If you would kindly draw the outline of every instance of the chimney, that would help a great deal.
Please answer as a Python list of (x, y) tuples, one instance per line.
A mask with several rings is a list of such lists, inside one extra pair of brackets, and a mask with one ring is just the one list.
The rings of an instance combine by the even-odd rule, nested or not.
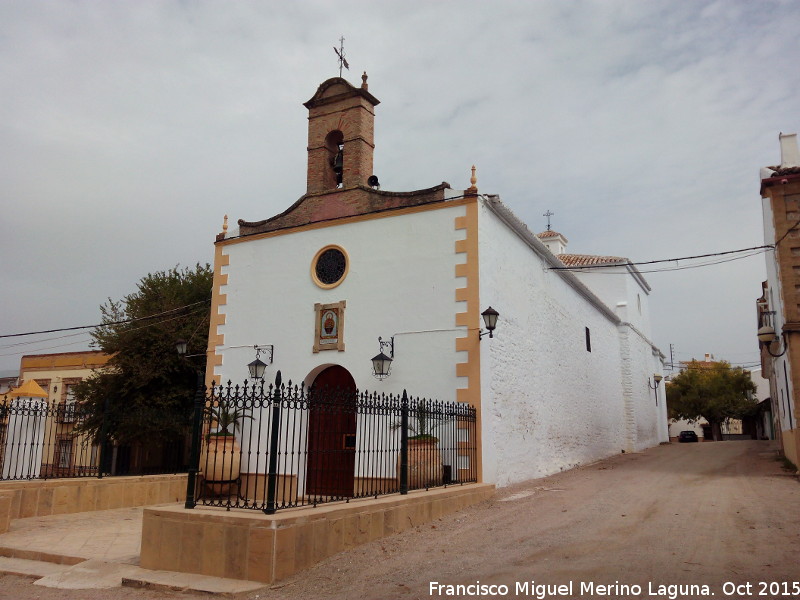
[(705, 362), (711, 362), (711, 360), (712, 358), (710, 353), (706, 353), (705, 356)]
[(800, 166), (800, 149), (798, 149), (797, 135), (796, 133), (788, 134), (781, 134), (779, 136), (781, 151), (781, 162), (780, 167), (783, 168), (796, 167)]

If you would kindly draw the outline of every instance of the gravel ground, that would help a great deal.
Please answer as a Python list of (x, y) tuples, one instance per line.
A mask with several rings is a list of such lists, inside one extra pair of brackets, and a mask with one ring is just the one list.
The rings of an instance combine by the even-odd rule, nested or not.
[[(641, 453), (620, 455), (598, 463), (499, 490), (495, 498), (433, 523), (341, 553), (290, 579), (245, 597), (249, 600), (384, 598), (492, 597), (489, 593), (453, 595), (456, 590), (444, 587), (431, 591), (431, 581), (447, 586), (476, 584), (508, 586), (508, 594), (496, 587), (497, 597), (537, 597), (535, 584), (569, 585), (557, 596), (552, 589), (547, 598), (676, 598), (702, 597), (704, 592), (731, 599), (800, 597), (800, 589), (792, 591), (792, 581), (800, 581), (800, 483), (777, 462), (774, 443), (755, 441), (664, 445)], [(208, 599), (207, 595), (123, 588), (74, 591), (42, 588), (21, 577), (1, 576), (0, 598), (28, 599), (147, 600), (158, 598)], [(781, 587), (762, 588), (759, 582), (776, 583)], [(530, 586), (517, 595), (517, 584)]]

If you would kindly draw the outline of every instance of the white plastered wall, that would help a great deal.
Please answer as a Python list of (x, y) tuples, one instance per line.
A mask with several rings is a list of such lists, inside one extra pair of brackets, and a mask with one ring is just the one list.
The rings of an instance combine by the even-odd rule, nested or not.
[[(600, 312), (570, 286), (554, 271), (549, 271), (541, 258), (489, 210), (483, 204), (479, 213), (481, 306), (492, 304), (501, 314), (494, 339), (483, 338), (481, 349), (482, 406), (484, 454), (484, 480), (502, 485), (548, 474), (619, 452), (627, 447), (619, 359), (620, 349), (616, 323)], [(585, 327), (590, 329), (591, 352), (586, 350)]]
[[(464, 206), (442, 206), (436, 209), (298, 231), (226, 245), (222, 251), (229, 256), (229, 265), (223, 269), (229, 281), (221, 290), (227, 301), (221, 308), (227, 319), (217, 332), (224, 334), (224, 346), (217, 349), (224, 361), (215, 371), (216, 381), (242, 381), (247, 373), (246, 364), (254, 359), (253, 345), (274, 345), (274, 364), (270, 365), (264, 378), (269, 384), (280, 369), (284, 382), (311, 384), (318, 373), (329, 365), (340, 365), (351, 373), (359, 390), (399, 395), (406, 389), (411, 396), (455, 402), (457, 389), (466, 385), (456, 374), (455, 364), (466, 359), (455, 348), (455, 340), (465, 329), (455, 327), (455, 314), (465, 308), (455, 300), (455, 289), (464, 285), (455, 275), (455, 265), (464, 259), (455, 253), (455, 241), (464, 237), (464, 232), (455, 230), (455, 217), (465, 215)], [(344, 351), (327, 350), (314, 353), (315, 329), (315, 303), (328, 304), (344, 301)], [(339, 287), (324, 289), (315, 284), (311, 275), (312, 262), (318, 250), (331, 244), (339, 246), (347, 253), (349, 270)], [(394, 357), (390, 377), (380, 382), (372, 376), (371, 358), (379, 352), (378, 336), (387, 341), (394, 335)], [(261, 456), (266, 455), (266, 435), (261, 441)], [(243, 431), (242, 439), (248, 438), (249, 432)], [(303, 466), (298, 464), (302, 479)]]
[[(459, 381), (455, 374), (456, 353), (454, 339), (464, 330), (455, 328), (455, 313), (464, 309), (455, 300), (455, 289), (459, 286), (454, 265), (463, 260), (455, 254), (455, 240), (463, 237), (463, 231), (455, 231), (454, 218), (465, 213), (463, 205), (301, 231), (227, 245), (222, 251), (231, 258), (222, 272), (228, 274), (228, 284), (221, 289), (228, 302), (220, 308), (227, 320), (217, 331), (224, 334), (224, 347), (217, 350), (223, 357), (223, 364), (215, 370), (215, 379), (241, 381), (246, 375), (246, 364), (254, 359), (253, 344), (274, 344), (275, 360), (266, 373), (269, 379), (280, 368), (284, 380), (303, 381), (327, 364), (343, 365), (351, 374), (360, 388), (401, 394), (403, 389), (447, 401), (454, 400)], [(344, 332), (345, 350), (313, 352), (316, 303), (325, 304), (345, 301)], [(331, 243), (342, 247), (348, 255), (349, 271), (342, 284), (332, 289), (321, 289), (311, 278), (311, 263), (317, 251)], [(378, 336), (386, 340), (394, 336), (394, 359), (391, 377), (381, 382), (371, 376), (371, 358), (379, 352)]]

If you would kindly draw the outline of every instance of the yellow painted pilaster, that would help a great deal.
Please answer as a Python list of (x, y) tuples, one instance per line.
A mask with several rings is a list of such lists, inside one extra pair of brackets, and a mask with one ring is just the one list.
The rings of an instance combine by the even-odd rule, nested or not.
[(455, 219), (455, 229), (466, 231), (465, 239), (455, 241), (455, 250), (456, 254), (464, 254), (466, 261), (455, 266), (455, 276), (465, 278), (465, 286), (455, 290), (455, 300), (466, 303), (466, 310), (455, 315), (455, 326), (466, 327), (466, 335), (456, 339), (456, 350), (467, 352), (467, 361), (456, 364), (456, 376), (467, 378), (467, 387), (457, 390), (457, 401), (472, 404), (476, 409), (475, 446), (477, 450), (476, 465), (478, 482), (482, 481), (481, 393), (479, 332), (480, 328), (478, 238), (478, 196), (467, 197), (466, 214)]
[(229, 265), (229, 255), (223, 253), (223, 245), (217, 243), (215, 247), (214, 268), (212, 288), (212, 296), (208, 342), (206, 355), (207, 359), (206, 370), (206, 386), (210, 386), (215, 377), (215, 367), (222, 365), (222, 355), (217, 353), (217, 348), (224, 345), (224, 334), (220, 333), (218, 328), (225, 323), (225, 314), (221, 312), (221, 307), (227, 304), (227, 296), (221, 292), (221, 287), (227, 285), (228, 275), (222, 273), (222, 267)]

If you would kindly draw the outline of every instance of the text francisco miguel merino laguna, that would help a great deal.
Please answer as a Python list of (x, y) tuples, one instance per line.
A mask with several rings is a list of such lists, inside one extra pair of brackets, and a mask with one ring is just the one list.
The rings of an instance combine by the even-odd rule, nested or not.
[[(579, 586), (574, 586), (572, 581), (564, 584), (538, 584), (533, 580), (517, 582), (512, 587), (502, 584), (482, 584), (479, 580), (471, 584), (444, 584), (433, 581), (429, 583), (429, 596), (469, 597), (474, 596), (482, 597), (515, 595), (532, 597), (541, 600), (545, 600), (551, 597), (571, 597), (594, 596), (633, 597), (641, 596), (644, 591), (642, 585), (618, 583), (599, 584), (594, 582), (579, 582)], [(704, 596), (714, 596), (708, 585), (690, 584), (655, 584), (649, 582), (646, 591), (650, 597), (660, 597), (675, 600), (687, 595)]]

